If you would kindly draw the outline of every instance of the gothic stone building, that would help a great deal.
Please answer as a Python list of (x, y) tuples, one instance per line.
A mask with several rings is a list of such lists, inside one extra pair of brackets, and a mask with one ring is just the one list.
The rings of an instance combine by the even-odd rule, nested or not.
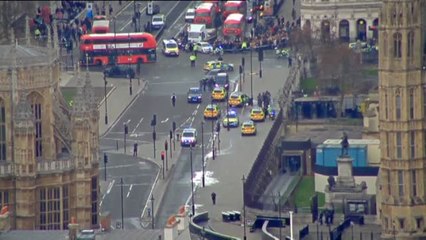
[(382, 237), (386, 239), (426, 239), (426, 120), (426, 29), (426, 0), (384, 0), (380, 15), (379, 40), (379, 82), (380, 108), (379, 117), (381, 158), (380, 177), (378, 196), (379, 211), (382, 228)]
[(330, 36), (339, 38), (345, 41), (353, 41), (358, 40), (365, 41), (372, 38), (377, 39), (378, 35), (377, 27), (379, 23), (379, 13), (382, 1), (376, 0), (301, 0), (301, 23), (302, 27), (311, 27), (316, 38), (323, 37), (327, 38)]
[(8, 205), (11, 213), (11, 224), (13, 229), (40, 230), (67, 229), (72, 217), (83, 229), (98, 226), (98, 204), (99, 200), (98, 163), (99, 142), (98, 123), (99, 116), (90, 82), (87, 75), (83, 87), (79, 89), (71, 109), (64, 99), (59, 88), (60, 74), (57, 46), (45, 48), (11, 43), (13, 44), (0, 46), (0, 206)]

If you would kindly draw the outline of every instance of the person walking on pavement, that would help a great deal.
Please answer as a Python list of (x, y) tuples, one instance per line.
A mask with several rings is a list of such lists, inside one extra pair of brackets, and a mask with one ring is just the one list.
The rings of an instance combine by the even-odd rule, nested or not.
[(204, 78), (202, 81), (203, 87), (203, 91), (205, 92), (206, 91), (206, 87), (208, 79)]
[(176, 101), (176, 96), (174, 92), (171, 97), (172, 105), (174, 107), (175, 107)]
[(191, 53), (190, 58), (191, 67), (195, 67), (195, 62), (197, 57), (195, 56), (197, 55), (192, 54)]
[(133, 155), (135, 157), (137, 157), (138, 147), (138, 143), (135, 142), (134, 144)]
[(213, 192), (211, 193), (211, 197), (213, 205), (217, 204), (216, 203), (216, 194), (217, 193)]

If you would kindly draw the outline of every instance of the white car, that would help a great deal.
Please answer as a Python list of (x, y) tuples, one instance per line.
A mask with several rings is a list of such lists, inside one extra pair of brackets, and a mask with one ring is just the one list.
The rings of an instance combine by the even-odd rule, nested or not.
[(195, 128), (185, 128), (182, 133), (181, 140), (181, 146), (195, 146), (197, 142), (197, 132)]
[(164, 14), (156, 14), (158, 15), (154, 15), (152, 18), (151, 24), (153, 29), (161, 29), (161, 28), (166, 26), (166, 18)]
[(197, 46), (197, 52), (206, 53), (212, 53), (213, 51), (213, 47), (210, 43), (206, 42), (198, 42), (194, 44)]
[(192, 23), (194, 21), (195, 15), (195, 10), (194, 8), (191, 8), (187, 9), (185, 16), (185, 22), (190, 23)]

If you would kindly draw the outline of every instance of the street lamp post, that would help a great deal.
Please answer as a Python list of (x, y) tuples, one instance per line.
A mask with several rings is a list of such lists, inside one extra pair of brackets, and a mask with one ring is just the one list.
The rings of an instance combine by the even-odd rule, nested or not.
[(192, 216), (196, 215), (195, 214), (195, 209), (194, 192), (194, 188), (193, 173), (193, 169), (192, 152), (192, 144), (190, 144), (190, 159), (191, 181), (191, 190), (192, 206)]
[(251, 46), (250, 47), (250, 76), (251, 92), (251, 103), (253, 106), (253, 67), (252, 52), (253, 45)]
[(114, 58), (113, 56), (114, 61), (114, 65), (116, 64), (117, 60), (117, 53), (116, 38), (116, 18), (114, 15), (113, 19), (113, 23), (114, 37)]
[(247, 224), (246, 216), (245, 199), (245, 183), (246, 177), (245, 179), (244, 173), (242, 178), (243, 188), (243, 240), (246, 240), (247, 239), (246, 232), (246, 222)]
[(290, 240), (294, 240), (293, 235), (293, 211), (289, 211), (290, 219)]
[(350, 224), (351, 226), (351, 239), (353, 240), (354, 238), (354, 224), (351, 220)]
[[(215, 160), (215, 141), (214, 126), (214, 121), (213, 119), (211, 124), (212, 138), (212, 159)], [(212, 116), (213, 118), (213, 110), (214, 112), (213, 105), (213, 100), (211, 101), (212, 109), (211, 107)]]
[(229, 114), (229, 94), (227, 90), (226, 106), (227, 108), (227, 131), (230, 131)]
[(107, 126), (108, 122), (108, 114), (107, 99), (107, 83), (106, 74), (104, 70), (104, 93), (105, 109), (105, 123)]
[(153, 230), (155, 228), (154, 215), (154, 197), (152, 193), (151, 198), (151, 213), (152, 211), (151, 216), (151, 224)]
[(201, 124), (201, 142), (202, 146), (200, 147), (202, 147), (201, 152), (202, 150), (202, 183), (203, 189), (205, 186), (205, 168), (204, 145), (204, 121), (202, 121)]
[(107, 178), (107, 170), (108, 156), (107, 157), (106, 153), (104, 153), (104, 179), (106, 182)]
[(130, 67), (132, 58), (131, 57), (130, 42), (131, 42), (130, 33), (128, 35), (128, 48), (129, 46), (128, 55), (129, 53), (128, 60), (128, 68), (127, 72), (128, 70), (129, 84), (129, 95), (132, 95), (132, 77), (130, 71)]
[(124, 228), (124, 212), (123, 197), (123, 178), (120, 179), (121, 189), (121, 224), (123, 230)]
[(282, 225), (281, 210), (281, 195), (279, 191), (278, 193), (278, 210), (280, 222), (279, 233), (279, 239), (282, 239)]

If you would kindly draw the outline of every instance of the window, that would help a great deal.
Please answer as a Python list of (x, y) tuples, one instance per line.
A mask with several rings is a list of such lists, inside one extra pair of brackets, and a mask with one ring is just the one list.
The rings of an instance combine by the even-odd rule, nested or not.
[(405, 222), (403, 218), (399, 218), (398, 220), (399, 224), (399, 228), (402, 230), (404, 230), (405, 225), (404, 227), (405, 224), (403, 223)]
[(423, 217), (417, 217), (416, 220), (416, 225), (417, 229), (422, 229), (423, 227)]
[(414, 31), (413, 33), (412, 31), (408, 33), (408, 38), (407, 45), (408, 43), (407, 52), (407, 56), (410, 57), (414, 57)]
[[(385, 119), (388, 119), (388, 109), (387, 104), (385, 104)], [(385, 103), (389, 103), (388, 102), (388, 96), (385, 92)]]
[(43, 142), (42, 141), (42, 109), (41, 98), (34, 94), (30, 97), (30, 100), (32, 111), (34, 115), (35, 125), (36, 136), (35, 137), (35, 153), (36, 159), (40, 160), (43, 156), (42, 147)]
[(6, 124), (5, 107), (4, 102), (2, 99), (0, 102), (0, 161), (5, 161), (6, 159)]
[(387, 170), (387, 182), (386, 180), (388, 194), (391, 195), (391, 171), (389, 170)]
[(63, 210), (62, 219), (63, 225), (62, 229), (68, 229), (69, 219), (69, 197), (68, 186), (66, 185), (65, 184), (62, 188), (62, 206)]
[(92, 226), (97, 225), (98, 223), (98, 184), (97, 177), (92, 177), (91, 192), (92, 211), (91, 213), (92, 215)]
[(412, 196), (417, 196), (416, 179), (416, 172), (415, 170), (411, 170), (412, 172), (411, 176), (412, 178)]
[(413, 159), (415, 158), (415, 131), (411, 131), (410, 134), (410, 158)]
[(394, 43), (393, 54), (395, 58), (401, 58), (402, 54), (401, 44), (402, 38), (402, 34), (400, 33), (394, 33), (393, 38)]
[(404, 185), (403, 172), (402, 170), (398, 170), (398, 193), (400, 197), (404, 196)]
[(386, 140), (385, 138), (386, 152), (386, 157), (390, 157), (390, 150), (389, 152), (391, 144), (390, 143), (389, 132), (386, 132), (385, 135)]
[(8, 205), (9, 203), (9, 192), (7, 191), (0, 191), (0, 209), (4, 206)]
[(410, 104), (409, 102), (410, 106), (409, 106), (410, 108), (410, 119), (414, 119), (414, 101), (415, 103), (414, 98), (414, 92), (411, 88), (410, 93), (409, 100)]
[(395, 101), (396, 107), (396, 119), (399, 120), (400, 120), (401, 116), (401, 97), (398, 95), (397, 94), (395, 99), (396, 103)]
[(396, 135), (396, 157), (397, 159), (401, 159), (402, 157), (402, 136), (401, 132), (397, 132)]
[(40, 230), (60, 230), (60, 202), (61, 204), (60, 197), (60, 187), (54, 187), (52, 188), (44, 188), (40, 189), (39, 204), (39, 210), (40, 214), (39, 218)]

